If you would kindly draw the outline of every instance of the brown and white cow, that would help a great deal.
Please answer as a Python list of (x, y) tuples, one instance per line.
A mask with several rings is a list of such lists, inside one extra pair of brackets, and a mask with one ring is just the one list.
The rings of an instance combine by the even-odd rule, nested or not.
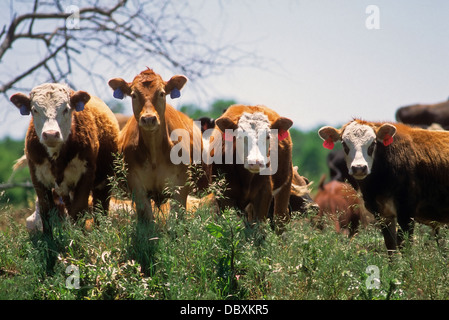
[(223, 173), (228, 184), (228, 188), (224, 199), (219, 199), (219, 207), (233, 206), (237, 207), (248, 215), (249, 222), (259, 221), (267, 218), (272, 197), (274, 197), (274, 217), (283, 221), (288, 220), (288, 206), (291, 188), (292, 176), (292, 142), (288, 130), (292, 124), (292, 120), (280, 116), (272, 110), (264, 106), (233, 105), (227, 109), (225, 113), (215, 121), (216, 126), (211, 136), (210, 151), (213, 174)]
[[(346, 155), (346, 161), (349, 173), (357, 179), (367, 209), (383, 222), (381, 226), (387, 249), (391, 251), (396, 249), (403, 241), (405, 231), (412, 235), (414, 221), (431, 225), (435, 223), (449, 223), (449, 132), (425, 130), (404, 125), (353, 120), (339, 129), (327, 126), (320, 129), (319, 134), (324, 141), (324, 145), (330, 149), (336, 141), (341, 141)], [(396, 219), (402, 229), (398, 234), (396, 230)]]
[(60, 197), (70, 217), (76, 218), (83, 210), (88, 209), (88, 199), (91, 192), (95, 203), (99, 202), (105, 210), (108, 210), (110, 189), (108, 184), (107, 177), (113, 174), (113, 153), (117, 153), (118, 124), (116, 119), (107, 105), (97, 97), (91, 96), (85, 91), (74, 91), (64, 84), (52, 83), (45, 83), (34, 88), (29, 96), (22, 93), (13, 94), (10, 99), (20, 111), (22, 115), (33, 114), (27, 133), (25, 141), (25, 153), (34, 187), (37, 195), (39, 206), (39, 211), (43, 219), (43, 232), (49, 232), (49, 211), (58, 207), (54, 200), (55, 193)]
[[(115, 98), (132, 97), (133, 115), (119, 134), (119, 148), (128, 167), (128, 185), (135, 201), (139, 220), (144, 222), (153, 221), (153, 212), (151, 204), (151, 197), (159, 206), (167, 197), (166, 188), (180, 188), (173, 194), (172, 198), (185, 207), (190, 189), (186, 184), (188, 177), (188, 165), (192, 163), (195, 154), (199, 155), (201, 161), (202, 143), (200, 130), (187, 115), (175, 109), (165, 101), (168, 94), (173, 98), (179, 97), (180, 91), (188, 80), (184, 75), (176, 75), (166, 82), (150, 68), (137, 75), (131, 83), (119, 78), (110, 79), (109, 86), (113, 89)], [(204, 175), (197, 184), (201, 187), (207, 185), (208, 179)], [(185, 162), (175, 156), (178, 152), (183, 153)]]

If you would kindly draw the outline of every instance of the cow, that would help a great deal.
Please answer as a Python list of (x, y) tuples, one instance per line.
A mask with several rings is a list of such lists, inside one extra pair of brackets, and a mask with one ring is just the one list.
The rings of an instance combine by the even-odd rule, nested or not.
[[(155, 221), (150, 199), (154, 200), (158, 206), (170, 197), (166, 192), (166, 188), (179, 188), (171, 197), (185, 208), (187, 201), (187, 197), (191, 189), (187, 184), (188, 178), (188, 165), (194, 163), (193, 154), (201, 154), (202, 142), (200, 129), (193, 124), (193, 120), (167, 103), (166, 96), (176, 98), (180, 96), (180, 91), (188, 80), (184, 75), (175, 75), (165, 82), (160, 75), (149, 68), (134, 77), (133, 81), (129, 83), (121, 78), (113, 78), (107, 83), (114, 91), (114, 97), (122, 99), (126, 96), (132, 97), (133, 115), (121, 131), (119, 137), (119, 149), (128, 168), (127, 179), (129, 190), (135, 200), (138, 221), (145, 223)], [(208, 167), (203, 166), (205, 173), (200, 177), (197, 185), (200, 189), (206, 187), (209, 181)], [(174, 149), (186, 154), (187, 161), (173, 160)], [(186, 133), (172, 141), (172, 137), (176, 132)]]
[(25, 140), (25, 155), (30, 171), (31, 179), (37, 196), (40, 215), (42, 216), (44, 233), (51, 233), (49, 222), (49, 213), (53, 209), (60, 213), (64, 210), (58, 210), (58, 203), (54, 201), (56, 192), (70, 217), (77, 219), (82, 212), (88, 208), (88, 199), (91, 192), (95, 203), (99, 203), (104, 210), (108, 211), (110, 190), (107, 178), (113, 174), (113, 158), (118, 149), (117, 141), (119, 129), (117, 121), (110, 109), (102, 100), (84, 91), (75, 91), (65, 84), (55, 83), (45, 83), (32, 89), (29, 95), (18, 93), (11, 95), (10, 100), (20, 111), (22, 115), (32, 115)]
[[(386, 122), (370, 122), (358, 119), (354, 119), (339, 129), (327, 126), (319, 128), (319, 135), (324, 141), (323, 145), (328, 148), (332, 148), (335, 142), (341, 141), (346, 155), (346, 162), (349, 173), (356, 179), (362, 193), (365, 206), (377, 219), (382, 220), (381, 227), (387, 249), (390, 253), (403, 246), (404, 234), (412, 235), (415, 221), (433, 226), (439, 223), (449, 223), (449, 158), (448, 154), (449, 132), (441, 131), (431, 131), (412, 127), (398, 123), (394, 124)], [(396, 231), (396, 221), (402, 230)]]
[(267, 218), (271, 201), (274, 197), (274, 217), (282, 222), (288, 220), (288, 206), (291, 188), (292, 176), (292, 142), (288, 130), (292, 125), (292, 120), (279, 116), (276, 112), (264, 106), (231, 105), (215, 122), (215, 127), (211, 135), (209, 154), (212, 158), (212, 172), (215, 176), (220, 173), (224, 175), (228, 186), (223, 198), (218, 199), (220, 208), (229, 207), (236, 207), (246, 213), (249, 223), (261, 221)]
[(334, 224), (335, 230), (351, 237), (355, 235), (361, 223), (365, 227), (367, 223), (366, 214), (364, 208), (363, 202), (359, 197), (356, 190), (348, 183), (336, 180), (332, 180), (327, 183), (324, 183), (326, 177), (324, 174), (319, 182), (318, 191), (314, 199), (315, 203), (320, 207), (319, 211), (317, 215), (318, 226), (322, 227), (324, 217), (328, 217)]
[(426, 128), (434, 124), (438, 124), (445, 129), (449, 129), (449, 101), (439, 102), (441, 103), (429, 104), (418, 104), (401, 107), (397, 109), (395, 116), (397, 121), (406, 124)]

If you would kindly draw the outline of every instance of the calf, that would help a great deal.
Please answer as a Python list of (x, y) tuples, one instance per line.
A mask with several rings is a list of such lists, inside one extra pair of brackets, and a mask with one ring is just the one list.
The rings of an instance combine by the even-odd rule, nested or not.
[[(176, 75), (166, 82), (150, 68), (137, 75), (131, 83), (119, 78), (110, 79), (109, 85), (114, 91), (114, 96), (119, 99), (129, 95), (132, 99), (133, 115), (121, 131), (119, 137), (119, 148), (128, 167), (128, 185), (135, 201), (139, 221), (144, 222), (153, 221), (154, 217), (150, 199), (154, 200), (158, 206), (167, 199), (166, 188), (179, 188), (179, 191), (175, 191), (172, 198), (186, 208), (187, 197), (191, 189), (186, 183), (188, 178), (188, 165), (193, 163), (193, 154), (201, 154), (202, 143), (200, 130), (187, 115), (175, 109), (165, 101), (167, 94), (174, 98), (180, 97), (180, 92), (187, 80), (186, 76)], [(178, 162), (173, 158), (174, 150), (188, 153), (187, 162)], [(209, 181), (206, 174), (201, 176), (198, 182), (198, 187), (205, 187)], [(183, 133), (181, 141), (172, 141), (172, 137), (176, 132)]]
[[(235, 206), (247, 213), (249, 222), (259, 221), (267, 217), (272, 197), (274, 197), (274, 217), (284, 221), (288, 219), (288, 207), (292, 177), (292, 143), (288, 130), (292, 124), (291, 120), (280, 116), (272, 110), (263, 106), (255, 106), (233, 105), (227, 109), (225, 113), (215, 121), (216, 126), (211, 135), (210, 154), (213, 159), (212, 165), (214, 174), (221, 172), (225, 177), (229, 187), (225, 194), (226, 199), (219, 199), (220, 208), (227, 206)], [(272, 129), (278, 130), (275, 136)]]
[[(404, 232), (413, 233), (413, 225), (414, 221), (432, 225), (436, 222), (443, 223), (449, 223), (449, 132), (439, 131), (432, 131), (409, 127), (403, 124), (378, 123), (359, 120), (354, 120), (343, 126), (340, 130), (330, 127), (324, 127), (319, 130), (320, 137), (325, 141), (324, 145), (329, 148), (333, 147), (334, 142), (341, 141), (346, 155), (346, 162), (349, 172), (357, 181), (363, 196), (366, 208), (378, 218), (383, 220), (382, 229), (386, 246), (389, 252), (396, 249), (404, 241)], [(396, 219), (402, 229), (398, 234), (396, 230)]]
[(316, 203), (320, 208), (317, 216), (319, 220), (319, 225), (322, 226), (322, 218), (326, 216), (334, 223), (335, 229), (337, 232), (341, 232), (347, 234), (351, 237), (357, 232), (359, 226), (362, 221), (366, 224), (363, 214), (363, 203), (354, 189), (350, 184), (334, 180), (324, 184), (325, 177), (324, 175), (319, 184), (318, 191), (314, 199)]
[(20, 111), (22, 115), (32, 115), (25, 141), (25, 154), (30, 170), (31, 177), (38, 199), (39, 211), (43, 221), (43, 231), (49, 233), (49, 211), (57, 208), (58, 204), (54, 200), (55, 192), (62, 201), (69, 215), (75, 219), (84, 210), (88, 208), (88, 199), (91, 192), (95, 203), (100, 203), (104, 210), (108, 210), (110, 189), (108, 185), (107, 177), (113, 174), (113, 153), (117, 152), (118, 123), (110, 109), (98, 98), (94, 97), (83, 91), (73, 91), (67, 85), (54, 83), (47, 83), (36, 87), (32, 90), (29, 96), (21, 93), (13, 94), (10, 99)]

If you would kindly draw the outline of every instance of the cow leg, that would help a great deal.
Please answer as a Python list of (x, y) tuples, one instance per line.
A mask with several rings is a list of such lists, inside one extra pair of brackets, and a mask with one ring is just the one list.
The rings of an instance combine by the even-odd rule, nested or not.
[(108, 214), (107, 213), (109, 209), (109, 203), (111, 191), (111, 189), (107, 181), (104, 181), (101, 185), (96, 187), (93, 191), (93, 197), (94, 205), (100, 204), (104, 213)]
[(93, 182), (93, 175), (88, 171), (81, 177), (73, 191), (69, 191), (69, 195), (64, 196), (64, 202), (66, 206), (69, 216), (75, 220), (77, 220), (82, 212), (89, 209), (89, 197), (91, 189)]
[(39, 210), (42, 222), (43, 230), (44, 234), (51, 235), (52, 231), (50, 220), (50, 215), (51, 211), (55, 211), (57, 208), (54, 202), (52, 190), (44, 187), (45, 186), (35, 186), (36, 196), (37, 194)]
[(290, 217), (288, 210), (289, 200), (290, 196), (290, 192), (291, 186), (289, 185), (284, 185), (274, 196), (274, 216), (275, 218), (283, 223), (289, 222), (288, 221)]
[(406, 236), (410, 239), (412, 239), (412, 237), (414, 230), (414, 222), (412, 219), (408, 218), (399, 218), (398, 216), (398, 223), (401, 229), (398, 232), (397, 238), (398, 237), (397, 241), (399, 248), (402, 248), (403, 246), (404, 239)]
[(268, 216), (268, 214), (271, 202), (272, 200), (271, 189), (268, 184), (266, 188), (265, 186), (258, 194), (256, 198), (252, 200), (252, 205), (250, 211), (252, 211), (251, 217), (248, 217), (249, 223), (252, 223), (265, 220)]
[(391, 255), (397, 248), (397, 238), (396, 227), (396, 223), (394, 218), (389, 218), (381, 222), (382, 226), (381, 225), (381, 230), (384, 237), (384, 241), (389, 255)]

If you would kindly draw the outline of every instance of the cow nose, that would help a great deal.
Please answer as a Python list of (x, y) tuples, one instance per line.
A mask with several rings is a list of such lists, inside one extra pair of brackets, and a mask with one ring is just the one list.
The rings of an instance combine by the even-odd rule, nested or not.
[(363, 175), (367, 175), (368, 171), (368, 169), (367, 165), (355, 165), (351, 167), (353, 174), (353, 175), (358, 176)]
[(265, 168), (266, 165), (264, 161), (262, 160), (256, 160), (248, 163), (248, 167), (250, 171), (258, 171)]
[(156, 116), (142, 116), (140, 119), (142, 125), (155, 125), (157, 121), (157, 120)]
[(58, 140), (60, 138), (60, 134), (59, 131), (53, 130), (50, 130), (43, 132), (42, 136), (45, 141), (56, 140)]

